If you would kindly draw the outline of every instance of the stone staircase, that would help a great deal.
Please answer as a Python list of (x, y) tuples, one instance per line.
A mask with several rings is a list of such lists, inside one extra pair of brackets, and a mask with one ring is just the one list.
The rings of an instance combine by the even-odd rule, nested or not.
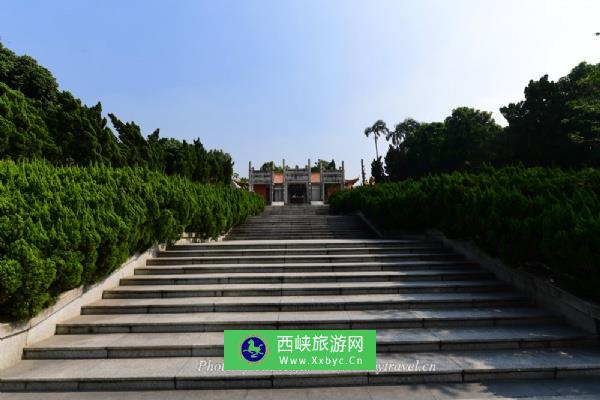
[[(439, 242), (423, 240), (377, 240), (357, 216), (328, 216), (326, 207), (273, 207), (232, 231), (224, 242), (174, 245), (159, 253), (130, 277), (122, 279), (120, 286), (104, 292), (103, 299), (82, 308), (81, 315), (57, 326), (55, 336), (26, 348), (21, 363), (0, 372), (0, 391), (150, 390), (215, 388), (290, 387), (476, 381), (496, 379), (547, 378), (600, 374), (600, 350), (597, 337), (568, 326), (556, 314), (532, 305), (524, 295), (515, 292), (475, 264), (441, 246)], [(241, 372), (221, 370), (224, 329), (316, 329), (377, 329), (378, 371)], [(401, 366), (432, 364), (434, 370), (420, 371)]]
[(314, 239), (375, 238), (374, 234), (357, 215), (330, 215), (328, 206), (296, 205), (283, 206), (267, 207), (263, 214), (249, 218), (246, 223), (234, 228), (227, 236), (227, 240), (261, 240), (266, 238), (275, 239)]

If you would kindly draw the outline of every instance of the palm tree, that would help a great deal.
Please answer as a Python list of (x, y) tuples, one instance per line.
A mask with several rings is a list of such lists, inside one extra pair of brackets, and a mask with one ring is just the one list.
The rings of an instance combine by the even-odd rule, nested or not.
[(420, 123), (415, 120), (411, 118), (406, 118), (404, 121), (396, 125), (394, 131), (389, 131), (386, 136), (386, 140), (391, 141), (393, 146), (398, 147), (403, 140), (408, 136), (412, 136), (416, 132), (420, 125)]
[(366, 137), (373, 135), (375, 142), (376, 155), (376, 159), (379, 159), (377, 143), (379, 136), (383, 134), (387, 136), (389, 132), (385, 122), (381, 120), (377, 120), (371, 127), (367, 127), (364, 132)]

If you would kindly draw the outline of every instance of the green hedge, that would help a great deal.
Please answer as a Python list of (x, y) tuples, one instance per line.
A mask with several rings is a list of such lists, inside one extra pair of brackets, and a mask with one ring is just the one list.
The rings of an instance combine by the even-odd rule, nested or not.
[(550, 168), (533, 168), (512, 167), (501, 169), (485, 168), (477, 173), (456, 173), (430, 176), (417, 180), (408, 180), (336, 193), (329, 201), (333, 210), (343, 211), (361, 210), (383, 228), (414, 230), (438, 228), (451, 237), (460, 237), (474, 240), (482, 247), (512, 265), (533, 267), (542, 263), (551, 269), (551, 274), (561, 280), (564, 285), (580, 295), (600, 301), (600, 171), (591, 169), (576, 171), (568, 171)]
[(255, 194), (222, 186), (205, 185), (143, 169), (96, 167), (55, 167), (42, 161), (15, 164), (11, 161), (0, 161), (0, 314), (9, 319), (19, 319), (33, 316), (52, 302), (59, 293), (80, 285), (96, 282), (122, 264), (130, 255), (148, 248), (157, 241), (177, 239), (183, 231), (197, 232), (207, 237), (216, 237), (242, 221), (248, 216), (260, 212), (264, 206), (262, 199)]

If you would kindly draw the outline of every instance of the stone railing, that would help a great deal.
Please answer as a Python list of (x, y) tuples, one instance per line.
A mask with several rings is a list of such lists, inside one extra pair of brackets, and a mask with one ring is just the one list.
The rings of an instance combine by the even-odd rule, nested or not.
[(309, 177), (309, 173), (305, 170), (286, 170), (285, 173), (285, 181), (288, 182), (301, 182), (303, 183), (308, 181)]
[(256, 171), (252, 171), (252, 184), (270, 184), (272, 179), (272, 173), (270, 172)]
[(340, 171), (324, 171), (322, 172), (321, 181), (324, 183), (341, 183), (343, 179), (343, 173), (340, 169)]

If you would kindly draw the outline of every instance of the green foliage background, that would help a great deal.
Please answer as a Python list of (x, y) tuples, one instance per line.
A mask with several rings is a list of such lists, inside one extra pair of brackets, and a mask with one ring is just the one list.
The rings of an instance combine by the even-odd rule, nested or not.
[(457, 107), (443, 122), (419, 122), (409, 118), (397, 124), (393, 130), (389, 130), (383, 121), (377, 121), (376, 125), (390, 143), (385, 159), (385, 176), (381, 172), (381, 165), (373, 165), (372, 174), (378, 182), (422, 177), (430, 174), (451, 172), (456, 170), (473, 171), (486, 163), (499, 167), (510, 165), (543, 166), (570, 168), (600, 167), (600, 64), (590, 64), (583, 62), (573, 68), (569, 74), (556, 81), (550, 81), (546, 75), (537, 80), (531, 80), (524, 90), (524, 100), (502, 107), (500, 111), (509, 124), (503, 128), (495, 122), (491, 113), (466, 107)]
[(13, 319), (32, 317), (60, 293), (83, 284), (94, 283), (118, 267), (132, 254), (146, 249), (159, 240), (178, 239), (184, 231), (197, 232), (206, 237), (216, 237), (242, 221), (248, 216), (262, 211), (264, 204), (262, 199), (253, 193), (230, 188), (226, 186), (195, 183), (183, 177), (169, 176), (143, 168), (113, 168), (105, 166), (75, 167), (56, 167), (45, 161), (20, 162), (0, 161), (0, 314)]
[(335, 193), (330, 199), (332, 210), (340, 212), (360, 210), (382, 227), (402, 230), (438, 228), (451, 237), (471, 238), (487, 250), (513, 265), (544, 263), (563, 284), (578, 294), (600, 301), (600, 171), (593, 169), (575, 171), (538, 167), (534, 168), (510, 167), (499, 169), (485, 167), (476, 173), (458, 172), (428, 176), (417, 180), (412, 179)]
[(158, 128), (145, 138), (136, 122), (123, 122), (115, 114), (107, 114), (116, 133), (111, 130), (105, 117), (100, 102), (90, 107), (67, 91), (61, 91), (51, 72), (26, 55), (19, 56), (0, 44), (0, 158), (18, 160), (44, 159), (56, 165), (92, 165), (101, 164), (116, 167), (143, 167), (171, 175), (183, 176), (198, 182), (229, 184), (233, 173), (233, 162), (230, 155), (220, 150), (206, 150), (198, 138), (190, 143), (170, 138), (161, 138)]

